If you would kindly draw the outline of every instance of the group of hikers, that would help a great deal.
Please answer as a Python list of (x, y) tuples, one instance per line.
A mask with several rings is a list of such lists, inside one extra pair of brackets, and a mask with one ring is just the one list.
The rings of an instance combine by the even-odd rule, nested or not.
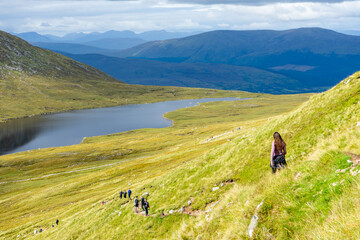
[[(38, 230), (34, 230), (34, 234), (40, 233), (46, 230), (48, 230), (48, 228), (43, 229), (41, 228)], [(59, 225), (59, 220), (57, 219), (55, 223), (57, 225)], [(56, 225), (52, 224), (52, 228), (56, 227), (54, 226)]]
[[(286, 148), (286, 144), (279, 133), (278, 132), (274, 132), (273, 137), (274, 141), (273, 139), (271, 150), (270, 166), (272, 170), (272, 173), (275, 173), (282, 168), (285, 168), (287, 165), (285, 158), (285, 156), (287, 153)], [(148, 211), (150, 207), (148, 202), (147, 199), (142, 196), (140, 200), (139, 201), (138, 196), (136, 196), (134, 200), (134, 211), (135, 213), (139, 213), (139, 207), (140, 205), (142, 211), (145, 211), (145, 215), (148, 216)], [(120, 199), (128, 197), (131, 201), (132, 200), (131, 196), (132, 192), (129, 188), (128, 191), (122, 191), (122, 189), (119, 193), (119, 197)]]
[[(147, 199), (142, 196), (139, 202), (138, 196), (136, 196), (134, 200), (134, 212), (137, 213), (139, 212), (139, 204), (141, 207), (142, 211), (145, 211), (145, 215), (148, 216), (148, 211), (150, 207), (148, 202)], [(119, 197), (120, 199), (125, 198), (128, 196), (129, 199), (132, 200), (131, 195), (132, 192), (131, 189), (128, 189), (128, 191), (122, 191), (122, 189), (119, 193)]]
[(126, 198), (128, 194), (129, 199), (131, 199), (131, 193), (132, 193), (131, 189), (128, 189), (128, 191), (124, 191), (126, 190), (122, 191), (122, 189), (119, 193), (119, 198), (122, 199), (123, 197)]

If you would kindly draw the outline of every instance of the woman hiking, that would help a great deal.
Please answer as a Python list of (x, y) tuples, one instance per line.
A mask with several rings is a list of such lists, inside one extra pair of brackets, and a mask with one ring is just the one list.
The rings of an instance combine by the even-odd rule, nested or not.
[(272, 168), (272, 172), (274, 173), (281, 168), (283, 168), (287, 166), (286, 159), (285, 161), (286, 149), (286, 144), (279, 133), (278, 132), (274, 132), (273, 136), (274, 140), (272, 143), (271, 155), (270, 166)]

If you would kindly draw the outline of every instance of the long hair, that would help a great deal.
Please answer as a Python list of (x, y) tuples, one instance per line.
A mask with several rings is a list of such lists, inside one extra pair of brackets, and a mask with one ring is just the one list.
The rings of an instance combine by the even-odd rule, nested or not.
[(283, 144), (284, 142), (281, 136), (278, 132), (274, 132), (273, 136), (275, 144), (275, 149), (281, 151), (283, 148)]

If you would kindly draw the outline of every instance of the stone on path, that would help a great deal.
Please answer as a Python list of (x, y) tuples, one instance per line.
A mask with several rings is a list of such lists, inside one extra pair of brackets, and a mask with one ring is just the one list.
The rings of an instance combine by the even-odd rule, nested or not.
[(252, 237), (253, 239), (253, 233), (254, 231), (257, 226), (259, 218), (257, 215), (257, 213), (261, 206), (263, 205), (264, 201), (264, 199), (256, 208), (254, 216), (253, 216), (249, 226), (248, 229), (248, 233), (251, 239)]

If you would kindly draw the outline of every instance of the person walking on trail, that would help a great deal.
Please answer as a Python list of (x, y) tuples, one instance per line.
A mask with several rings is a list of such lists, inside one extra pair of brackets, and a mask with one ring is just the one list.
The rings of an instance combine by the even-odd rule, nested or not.
[(145, 215), (148, 216), (148, 210), (150, 207), (148, 202), (145, 198), (144, 206), (145, 210)]
[(286, 152), (287, 154), (286, 148), (286, 144), (284, 140), (283, 140), (281, 136), (278, 132), (274, 132), (273, 136), (274, 140), (272, 143), (271, 153), (270, 166), (272, 168), (272, 172), (274, 173), (278, 170), (287, 166), (287, 164), (285, 158)]
[(141, 201), (141, 207), (142, 211), (145, 211), (144, 204), (145, 206), (145, 199), (142, 195), (141, 199), (140, 203)]
[(138, 196), (136, 196), (134, 202), (134, 210), (137, 214), (139, 210), (139, 201)]
[(125, 190), (123, 193), (124, 198), (126, 198), (127, 192)]
[(57, 226), (59, 224), (59, 220), (57, 218), (56, 223)]
[(124, 192), (121, 190), (119, 193), (119, 197), (121, 200)]
[(128, 196), (131, 200), (131, 195), (132, 191), (129, 189), (127, 193), (128, 193)]

